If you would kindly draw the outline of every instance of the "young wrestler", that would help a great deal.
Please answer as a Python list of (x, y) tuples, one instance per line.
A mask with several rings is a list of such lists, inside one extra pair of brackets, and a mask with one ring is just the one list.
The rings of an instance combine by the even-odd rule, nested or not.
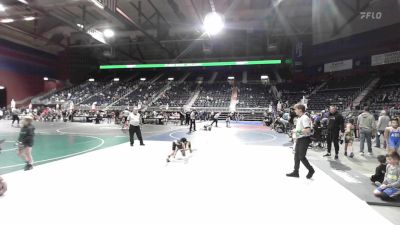
[(190, 153), (192, 153), (191, 144), (192, 143), (185, 138), (180, 138), (182, 139), (173, 142), (172, 147), (172, 153), (169, 155), (168, 156), (166, 160), (168, 162), (170, 162), (170, 158), (172, 155), (175, 159), (175, 157), (178, 151), (181, 151), (181, 153), (185, 158), (186, 154), (185, 151), (189, 150)]

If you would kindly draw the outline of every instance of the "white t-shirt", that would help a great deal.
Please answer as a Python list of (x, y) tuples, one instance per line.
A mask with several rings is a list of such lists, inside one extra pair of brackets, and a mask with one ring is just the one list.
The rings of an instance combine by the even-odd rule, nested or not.
[(132, 113), (130, 113), (127, 119), (129, 122), (129, 124), (135, 126), (139, 126), (140, 124), (140, 116), (139, 112), (137, 115), (135, 115)]
[(296, 130), (297, 138), (301, 138), (311, 136), (311, 133), (306, 135), (304, 134), (299, 134), (300, 132), (301, 131), (306, 128), (312, 128), (312, 124), (311, 120), (307, 115), (303, 114), (302, 116), (297, 119), (296, 126)]

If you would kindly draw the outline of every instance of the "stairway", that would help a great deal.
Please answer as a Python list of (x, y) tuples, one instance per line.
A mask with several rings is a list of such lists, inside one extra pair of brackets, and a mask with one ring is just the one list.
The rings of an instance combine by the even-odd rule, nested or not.
[(210, 84), (213, 84), (215, 81), (218, 74), (218, 72), (213, 72), (212, 76), (208, 82), (206, 83)]
[(353, 107), (359, 106), (361, 102), (375, 87), (379, 82), (380, 81), (380, 77), (376, 77), (378, 78), (373, 79), (363, 91), (357, 96), (353, 102)]
[(247, 71), (243, 71), (242, 74), (242, 83), (247, 84), (248, 81), (247, 76), (248, 78), (247, 74), (248, 75)]
[(184, 107), (186, 109), (190, 109), (193, 105), (199, 96), (201, 91), (200, 87), (201, 87), (202, 82), (199, 82), (194, 92), (193, 96), (189, 99), (187, 103)]
[(105, 109), (106, 110), (108, 109), (118, 102), (123, 98), (124, 98), (130, 94), (134, 91), (140, 86), (138, 85), (133, 86), (128, 92), (127, 90), (127, 93), (122, 96), (115, 101), (108, 105)]
[(274, 68), (273, 71), (274, 76), (275, 75), (277, 83), (282, 83), (283, 81), (279, 73), (277, 68)]
[(238, 101), (238, 89), (235, 83), (232, 89), (232, 92), (230, 104), (229, 108), (230, 112), (232, 112), (236, 111), (236, 105)]
[(178, 82), (179, 84), (184, 82), (191, 74), (190, 72), (189, 72), (185, 74), (184, 77), (181, 78)]
[(323, 82), (323, 83), (314, 89), (310, 94), (310, 96), (316, 94), (316, 92), (320, 90), (325, 86), (326, 86), (327, 82)]

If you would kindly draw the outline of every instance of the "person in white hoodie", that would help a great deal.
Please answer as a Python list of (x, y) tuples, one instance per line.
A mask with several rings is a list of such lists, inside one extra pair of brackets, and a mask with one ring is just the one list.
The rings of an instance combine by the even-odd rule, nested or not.
[[(379, 118), (378, 117), (377, 129), (376, 146), (374, 147), (380, 148), (380, 137), (383, 136), (384, 133), (386, 128), (389, 126), (390, 119), (387, 115), (386, 111), (382, 110), (384, 111), (381, 111)], [(384, 137), (383, 148), (387, 149), (386, 148), (386, 144), (387, 146), (386, 140)]]
[(360, 137), (360, 155), (364, 155), (364, 145), (365, 141), (367, 142), (368, 150), (368, 155), (372, 155), (372, 138), (374, 138), (376, 133), (376, 125), (374, 116), (369, 112), (369, 107), (364, 107), (364, 112), (359, 115), (358, 118), (357, 124), (359, 129)]

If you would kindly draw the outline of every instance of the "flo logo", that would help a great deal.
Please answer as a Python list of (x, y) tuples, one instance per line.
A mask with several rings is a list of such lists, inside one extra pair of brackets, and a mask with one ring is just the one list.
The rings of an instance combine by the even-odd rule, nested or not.
[(361, 18), (362, 19), (367, 19), (378, 20), (382, 18), (382, 12), (360, 12)]

